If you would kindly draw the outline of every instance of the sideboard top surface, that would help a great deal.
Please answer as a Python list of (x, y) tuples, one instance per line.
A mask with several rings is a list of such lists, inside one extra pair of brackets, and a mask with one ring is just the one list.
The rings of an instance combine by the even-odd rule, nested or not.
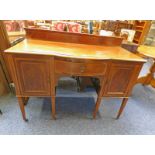
[(85, 59), (104, 60), (108, 59), (117, 60), (133, 61), (140, 62), (144, 62), (146, 61), (142, 58), (126, 50), (119, 46), (107, 46), (93, 45), (79, 44), (75, 43), (71, 43), (57, 42), (40, 40), (32, 39), (25, 39), (25, 40), (14, 46), (4, 51), (7, 53), (26, 54), (48, 55), (50, 55), (62, 57), (71, 58)]

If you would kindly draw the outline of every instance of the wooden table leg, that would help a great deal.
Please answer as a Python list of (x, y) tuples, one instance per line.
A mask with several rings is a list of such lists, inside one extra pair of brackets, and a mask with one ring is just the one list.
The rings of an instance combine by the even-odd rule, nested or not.
[(150, 71), (147, 75), (138, 79), (136, 83), (142, 83), (144, 85), (150, 85), (155, 88), (155, 80), (154, 76), (155, 70), (155, 60), (152, 66), (151, 65)]
[(55, 96), (52, 96), (51, 98), (52, 110), (52, 118), (55, 119), (56, 119), (56, 115), (55, 117), (56, 112), (55, 107), (56, 109), (55, 102)]
[(127, 103), (128, 99), (129, 98), (123, 98), (123, 100), (121, 106), (117, 115), (117, 118), (118, 120), (123, 111)]
[(93, 117), (95, 120), (96, 116), (96, 115), (99, 109), (100, 103), (101, 105), (102, 96), (102, 92), (104, 88), (104, 84), (102, 84), (106, 82), (106, 79), (104, 79), (100, 77), (98, 77), (98, 78), (100, 82), (101, 87), (102, 86), (99, 91), (98, 94), (98, 95), (95, 107), (93, 114)]
[(103, 97), (98, 97), (96, 102), (95, 109), (93, 113), (93, 117), (95, 120), (96, 116), (96, 115), (98, 111), (102, 98)]
[(82, 89), (80, 83), (80, 77), (76, 77), (77, 86), (77, 90), (79, 93)]
[(23, 99), (22, 97), (18, 97), (18, 101), (20, 108), (22, 114), (23, 120), (27, 122), (28, 120), (26, 117), (24, 104)]
[(27, 105), (29, 98), (30, 97), (23, 97), (24, 106), (25, 105)]
[(52, 113), (51, 114), (53, 119), (55, 120), (56, 118), (56, 102), (55, 104), (56, 100), (56, 87), (58, 83), (59, 78), (60, 80), (61, 75), (57, 74), (54, 76), (56, 77), (52, 76), (51, 87), (51, 101)]

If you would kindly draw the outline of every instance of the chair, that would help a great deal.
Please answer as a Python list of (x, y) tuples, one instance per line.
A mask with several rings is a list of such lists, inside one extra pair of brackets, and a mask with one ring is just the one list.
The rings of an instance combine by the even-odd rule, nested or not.
[(65, 31), (66, 25), (66, 23), (64, 22), (57, 22), (53, 24), (52, 30), (57, 31)]
[(82, 31), (82, 25), (77, 23), (71, 22), (69, 23), (67, 23), (67, 30), (68, 32), (77, 33), (81, 33)]

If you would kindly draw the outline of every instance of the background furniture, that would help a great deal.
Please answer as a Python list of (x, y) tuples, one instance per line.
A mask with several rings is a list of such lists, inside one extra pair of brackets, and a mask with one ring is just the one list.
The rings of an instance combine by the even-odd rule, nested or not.
[(123, 41), (121, 46), (131, 52), (136, 53), (139, 45), (135, 43), (126, 41)]
[(145, 61), (141, 58), (131, 53), (120, 47), (122, 40), (122, 38), (98, 36), (93, 35), (76, 33), (60, 32), (36, 29), (26, 29), (27, 39), (11, 48), (5, 51), (5, 55), (12, 75), (16, 88), (16, 94), (22, 114), (24, 120), (27, 121), (25, 110), (25, 105), (29, 97), (34, 96), (51, 96), (52, 112), (52, 116), (55, 120), (55, 113), (56, 115), (55, 107), (56, 87), (58, 79), (62, 76), (69, 76), (92, 77), (96, 77), (100, 80), (99, 88), (97, 91), (98, 96), (97, 99), (93, 114), (94, 119), (95, 118), (101, 102), (102, 97), (116, 97), (123, 98), (122, 104), (116, 118), (119, 118), (127, 102), (128, 98), (135, 83), (142, 66)]
[(117, 37), (118, 35), (119, 37), (121, 30), (122, 29), (132, 29), (133, 27), (133, 23), (132, 23), (128, 21), (121, 21), (117, 20), (115, 21), (111, 20), (107, 20), (103, 22), (101, 28), (102, 29), (109, 31), (113, 31)]
[(1, 20), (0, 21), (0, 96), (5, 94), (10, 93), (8, 92), (10, 91), (9, 84), (11, 80), (8, 72), (7, 69), (3, 53), (3, 49), (4, 50), (11, 46), (9, 40), (6, 29), (5, 30), (5, 26)]
[(150, 29), (146, 37), (144, 44), (147, 45), (151, 46), (155, 46), (155, 20), (151, 21), (151, 24)]
[(142, 77), (140, 77), (137, 81), (137, 83), (140, 83), (144, 85), (150, 85), (155, 88), (155, 79), (154, 75), (155, 71), (155, 47), (148, 46), (142, 45), (138, 48), (138, 53), (143, 56), (147, 58), (152, 58), (154, 61), (153, 65), (151, 67), (149, 72), (146, 76)]
[(134, 23), (133, 29), (136, 31), (133, 42), (139, 44), (143, 44), (147, 34), (149, 30), (151, 25), (151, 21), (147, 20), (143, 20), (139, 21), (141, 20), (138, 20), (134, 21), (135, 25)]
[(6, 79), (5, 74), (2, 67), (1, 62), (0, 65), (0, 96), (1, 96), (5, 95), (9, 93), (9, 88), (8, 81)]

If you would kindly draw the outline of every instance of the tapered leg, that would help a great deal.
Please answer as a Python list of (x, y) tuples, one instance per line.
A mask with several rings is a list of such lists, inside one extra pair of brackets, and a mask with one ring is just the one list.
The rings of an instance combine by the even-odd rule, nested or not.
[(0, 113), (2, 116), (2, 111), (0, 109)]
[(23, 97), (24, 106), (25, 105), (27, 105), (29, 98), (30, 97)]
[(77, 85), (77, 91), (80, 92), (81, 90), (81, 88), (80, 77), (76, 77)]
[(96, 103), (95, 108), (93, 113), (93, 117), (95, 120), (96, 116), (96, 115), (98, 111), (102, 98), (103, 97), (98, 97)]
[(117, 118), (118, 120), (123, 111), (127, 103), (128, 99), (129, 98), (124, 98), (122, 102), (121, 106), (117, 115)]
[(52, 118), (55, 119), (56, 119), (56, 115), (55, 117), (56, 112), (55, 107), (55, 96), (52, 96), (51, 98), (52, 110)]
[(24, 104), (23, 99), (22, 97), (18, 97), (18, 101), (20, 108), (22, 114), (23, 120), (27, 122), (28, 120), (26, 117)]

